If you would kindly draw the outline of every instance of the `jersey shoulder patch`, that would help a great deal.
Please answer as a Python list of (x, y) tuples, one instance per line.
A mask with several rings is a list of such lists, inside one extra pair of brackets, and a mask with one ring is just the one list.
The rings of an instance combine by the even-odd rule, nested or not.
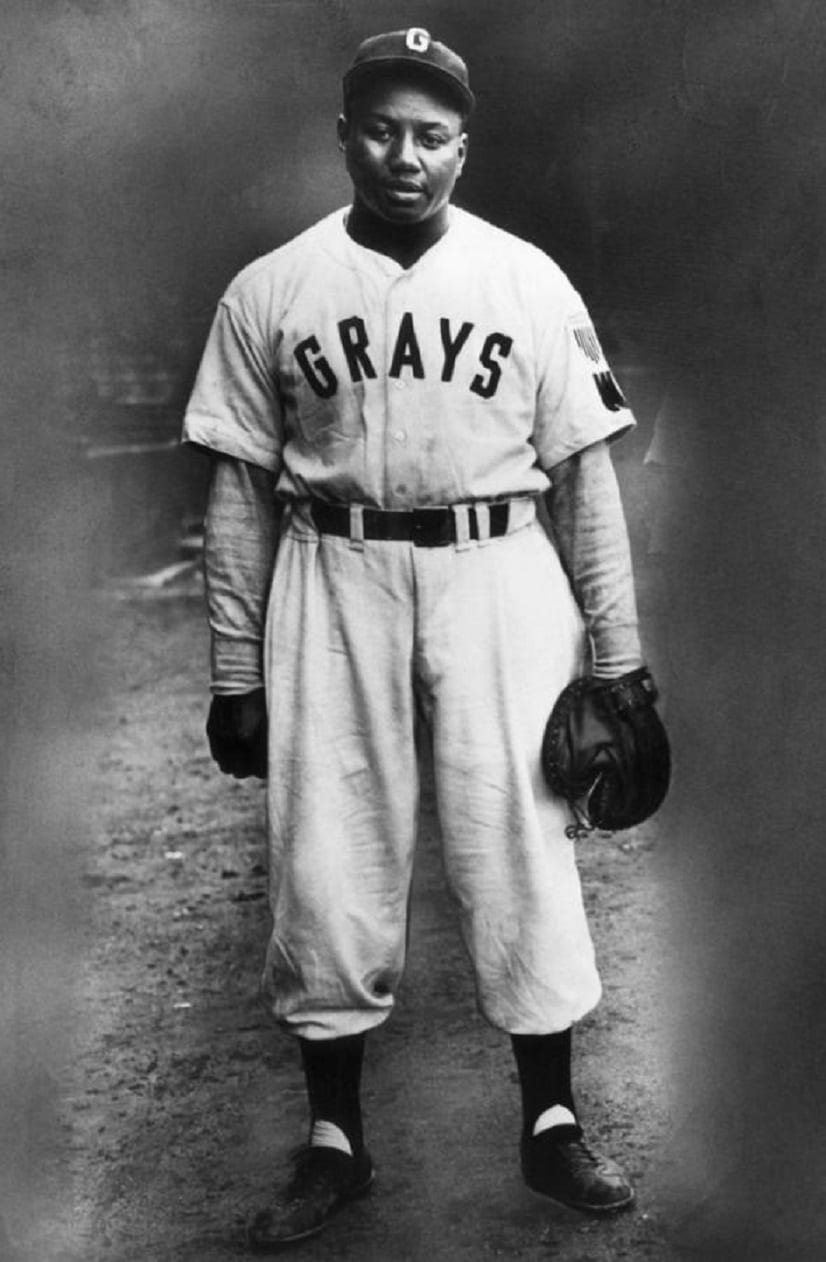
[(578, 353), (587, 361), (596, 387), (604, 406), (613, 413), (629, 406), (607, 362), (594, 326), (587, 313), (583, 311), (568, 318), (567, 330)]

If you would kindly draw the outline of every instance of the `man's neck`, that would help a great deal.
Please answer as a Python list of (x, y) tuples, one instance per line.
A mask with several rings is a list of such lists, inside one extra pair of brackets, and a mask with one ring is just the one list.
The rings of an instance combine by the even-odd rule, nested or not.
[(348, 217), (347, 231), (351, 238), (361, 245), (390, 257), (406, 269), (410, 267), (445, 234), (449, 224), (449, 208), (446, 204), (434, 215), (418, 223), (398, 224), (382, 219), (356, 198)]

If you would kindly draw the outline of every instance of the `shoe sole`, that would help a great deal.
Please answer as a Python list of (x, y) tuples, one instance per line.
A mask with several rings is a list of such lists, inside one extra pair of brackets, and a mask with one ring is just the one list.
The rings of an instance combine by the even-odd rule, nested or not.
[(328, 1215), (321, 1223), (306, 1230), (272, 1241), (256, 1241), (248, 1232), (247, 1239), (247, 1246), (253, 1252), (261, 1254), (281, 1252), (321, 1233), (335, 1214), (345, 1206), (369, 1193), (375, 1180), (375, 1171), (371, 1170), (369, 1177), (361, 1184), (341, 1195), (331, 1208)]
[(555, 1204), (581, 1212), (601, 1216), (608, 1216), (628, 1210), (634, 1206), (636, 1199), (634, 1191), (624, 1200), (604, 1205), (597, 1205), (587, 1202), (583, 1203), (572, 1200), (565, 1200), (560, 1197), (537, 1189), (526, 1183), (526, 1186), (533, 1195), (540, 1198), (544, 1201), (550, 1201)]

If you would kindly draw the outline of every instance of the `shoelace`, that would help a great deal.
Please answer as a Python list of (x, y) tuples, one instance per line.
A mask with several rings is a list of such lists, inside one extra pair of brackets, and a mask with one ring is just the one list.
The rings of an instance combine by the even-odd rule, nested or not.
[(581, 840), (597, 829), (597, 825), (590, 820), (590, 800), (600, 782), (601, 773), (595, 779), (583, 799), (579, 802), (569, 799), (569, 804), (576, 822), (567, 826), (565, 830), (566, 837), (572, 840)]
[(291, 1200), (300, 1200), (315, 1190), (327, 1189), (331, 1182), (331, 1173), (328, 1169), (315, 1167), (311, 1165), (313, 1150), (311, 1146), (301, 1146), (290, 1153), (289, 1157), (293, 1170), (287, 1188), (287, 1192)]
[(565, 1147), (568, 1151), (572, 1166), (578, 1172), (588, 1168), (599, 1171), (604, 1163), (600, 1155), (594, 1152), (583, 1138), (579, 1137), (561, 1142), (560, 1147)]

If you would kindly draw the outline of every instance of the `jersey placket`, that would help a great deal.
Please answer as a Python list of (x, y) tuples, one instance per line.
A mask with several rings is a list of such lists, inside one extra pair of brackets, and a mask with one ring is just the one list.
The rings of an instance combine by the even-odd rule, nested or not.
[(391, 338), (384, 319), (389, 291), (392, 287), (395, 277), (390, 271), (391, 261), (380, 256), (373, 256), (364, 260), (363, 279), (361, 296), (364, 303), (364, 314), (370, 333), (370, 355), (378, 377), (377, 381), (368, 381), (363, 403), (364, 438), (363, 469), (361, 493), (366, 504), (383, 504), (385, 483), (385, 439), (387, 423), (386, 379), (391, 343)]
[(391, 377), (390, 372), (397, 336), (405, 311), (411, 310), (409, 298), (412, 278), (409, 272), (403, 272), (391, 280), (387, 290), (385, 306), (385, 328), (388, 332), (385, 347), (384, 371), (385, 419), (383, 439), (383, 503), (398, 503), (410, 489), (406, 471), (409, 465), (410, 421), (410, 369), (402, 367), (398, 376)]

